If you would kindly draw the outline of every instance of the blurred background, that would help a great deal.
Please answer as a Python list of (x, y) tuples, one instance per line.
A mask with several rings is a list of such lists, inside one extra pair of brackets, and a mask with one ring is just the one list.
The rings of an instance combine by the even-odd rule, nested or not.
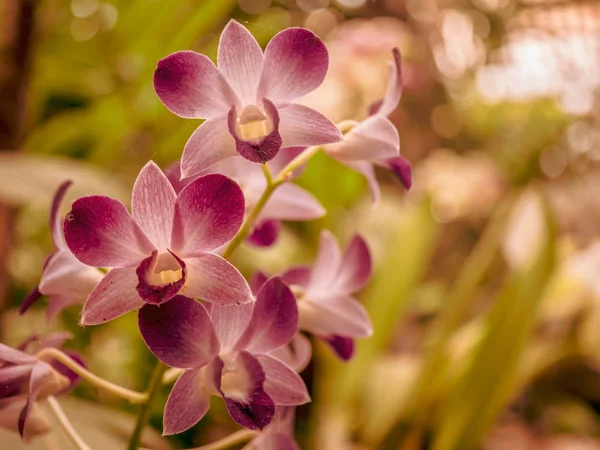
[[(274, 274), (293, 264), (313, 261), (320, 229), (329, 228), (345, 242), (358, 230), (368, 238), (375, 260), (374, 278), (359, 296), (372, 315), (376, 335), (359, 343), (355, 360), (343, 365), (316, 341), (313, 361), (303, 373), (314, 400), (297, 411), (297, 439), (302, 449), (475, 450), (600, 450), (600, 194), (600, 2), (579, 0), (0, 0), (0, 341), (16, 345), (31, 335), (66, 329), (74, 335), (66, 346), (82, 353), (92, 372), (134, 389), (144, 390), (154, 361), (140, 338), (134, 313), (99, 327), (78, 327), (78, 306), (48, 324), (42, 303), (20, 318), (17, 307), (37, 282), (44, 259), (52, 248), (47, 219), (51, 196), (61, 180), (76, 181), (65, 207), (75, 197), (96, 192), (126, 201), (138, 170), (151, 157), (164, 168), (180, 156), (184, 143), (200, 122), (180, 119), (166, 110), (152, 90), (152, 73), (159, 58), (179, 49), (193, 49), (215, 57), (219, 34), (231, 16), (247, 26), (262, 45), (286, 26), (306, 26), (327, 41), (331, 68), (323, 86), (303, 100), (336, 120), (365, 118), (367, 106), (385, 93), (391, 49), (398, 46), (403, 57), (404, 96), (392, 119), (400, 131), (402, 154), (414, 164), (414, 188), (407, 194), (389, 172), (381, 171), (382, 201), (373, 207), (363, 177), (319, 154), (298, 181), (324, 204), (329, 214), (316, 222), (286, 225), (277, 245), (265, 251), (244, 246), (233, 261), (249, 277), (258, 269)], [(127, 417), (135, 408), (81, 383), (66, 410), (95, 448), (116, 448), (103, 439), (126, 439), (133, 424)], [(237, 429), (217, 400), (206, 418), (190, 431), (163, 441), (154, 435), (155, 448), (184, 448), (211, 442)], [(159, 430), (166, 387), (150, 421)], [(63, 448), (51, 437), (33, 442), (38, 448)], [(8, 448), (21, 448), (6, 434), (1, 435)]]

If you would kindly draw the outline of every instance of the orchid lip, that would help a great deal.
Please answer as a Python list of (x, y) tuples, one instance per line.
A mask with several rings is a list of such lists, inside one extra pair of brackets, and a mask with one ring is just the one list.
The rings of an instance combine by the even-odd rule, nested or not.
[(146, 281), (153, 286), (160, 286), (177, 282), (183, 278), (183, 269), (179, 263), (170, 252), (162, 252), (158, 254), (156, 261), (155, 266), (148, 271), (146, 277)]
[(239, 135), (243, 140), (250, 141), (260, 139), (270, 134), (273, 129), (273, 122), (262, 112), (258, 106), (254, 105), (249, 105), (244, 107), (237, 119), (237, 127)]

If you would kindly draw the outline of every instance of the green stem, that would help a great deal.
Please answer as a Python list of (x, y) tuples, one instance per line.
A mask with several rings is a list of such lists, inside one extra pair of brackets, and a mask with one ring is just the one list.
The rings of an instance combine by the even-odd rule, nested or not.
[(138, 450), (143, 430), (148, 420), (152, 403), (158, 392), (162, 384), (162, 380), (163, 374), (167, 368), (162, 362), (158, 361), (155, 367), (147, 389), (147, 400), (141, 407), (139, 411), (135, 428), (129, 443), (128, 450)]
[(318, 146), (313, 146), (315, 147), (310, 147), (305, 150), (284, 167), (274, 180), (274, 182), (280, 184), (284, 182), (288, 181), (289, 177), (291, 173), (305, 164), (314, 156), (320, 151), (322, 147)]

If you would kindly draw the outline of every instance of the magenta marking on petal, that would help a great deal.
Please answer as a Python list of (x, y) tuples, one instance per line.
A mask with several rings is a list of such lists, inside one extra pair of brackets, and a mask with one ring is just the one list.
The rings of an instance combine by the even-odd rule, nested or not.
[(327, 337), (320, 338), (327, 343), (332, 349), (336, 355), (344, 361), (350, 361), (354, 355), (355, 351), (354, 339), (353, 338), (334, 335)]
[(19, 309), (19, 314), (22, 315), (35, 303), (41, 298), (42, 298), (43, 294), (39, 290), (37, 285), (32, 290), (27, 296), (24, 300)]
[(283, 283), (279, 277), (274, 277), (267, 281), (259, 291), (251, 320), (236, 346), (237, 349), (247, 349), (255, 352), (264, 353), (287, 344), (292, 338), (298, 329), (298, 309), (295, 298), (288, 286)]
[(233, 420), (245, 427), (249, 429), (262, 429), (271, 423), (275, 413), (275, 405), (273, 401), (264, 390), (265, 377), (265, 373), (259, 361), (248, 352), (243, 351), (238, 354), (237, 363), (245, 370), (251, 385), (248, 398), (243, 400), (230, 398), (221, 390), (221, 385), (219, 384), (218, 389), (223, 397), (228, 411)]
[(52, 203), (49, 222), (49, 224), (55, 249), (64, 246), (64, 242), (62, 226), (62, 221), (59, 215), (61, 205), (67, 191), (73, 183), (71, 180), (67, 180), (59, 186), (55, 194)]
[(258, 293), (264, 284), (268, 279), (268, 277), (264, 272), (258, 271), (252, 277), (249, 284), (252, 292), (255, 296)]
[[(186, 274), (187, 270), (186, 265), (179, 257), (170, 251), (166, 254), (161, 255), (155, 250), (150, 257), (143, 260), (136, 269), (136, 273), (139, 281), (136, 289), (141, 298), (147, 303), (156, 304), (160, 304), (171, 299), (181, 290), (186, 281)], [(167, 273), (167, 278), (174, 276), (179, 278), (174, 281), (160, 284), (152, 284), (150, 280), (153, 278), (159, 279), (163, 273)], [(161, 267), (161, 259), (169, 258), (169, 254), (179, 266), (179, 268), (169, 266), (167, 267)], [(168, 261), (167, 264), (172, 264), (173, 261)], [(180, 269), (181, 273), (177, 274)]]
[(270, 100), (263, 98), (263, 105), (267, 116), (271, 118), (272, 124), (272, 131), (267, 135), (258, 139), (245, 140), (238, 136), (237, 127), (237, 112), (234, 106), (229, 112), (227, 122), (230, 134), (235, 138), (236, 150), (245, 158), (253, 162), (261, 163), (265, 163), (275, 157), (279, 151), (282, 145), (282, 139), (279, 133), (279, 126), (280, 120), (278, 110)]
[(387, 158), (386, 162), (389, 168), (394, 171), (394, 172), (402, 184), (406, 188), (404, 189), (410, 190), (412, 186), (412, 167), (410, 162), (404, 158), (400, 156), (392, 158), (388, 159)]
[(377, 114), (379, 110), (380, 110), (383, 103), (383, 99), (381, 99), (374, 102), (370, 105), (368, 106), (367, 111), (368, 116), (371, 116)]
[(260, 247), (269, 247), (277, 241), (281, 230), (281, 222), (276, 220), (264, 220), (256, 225), (252, 234), (248, 237), (247, 241), (253, 245)]
[(148, 304), (140, 309), (138, 315), (138, 323), (143, 339), (148, 347), (156, 357), (169, 366), (187, 369), (196, 369), (204, 366), (219, 352), (219, 343), (206, 308), (200, 303), (187, 297), (179, 295), (167, 302), (157, 306)]

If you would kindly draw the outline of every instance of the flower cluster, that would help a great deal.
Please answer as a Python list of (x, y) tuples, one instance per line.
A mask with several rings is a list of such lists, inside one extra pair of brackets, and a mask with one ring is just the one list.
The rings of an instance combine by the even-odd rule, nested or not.
[[(265, 247), (276, 241), (282, 221), (308, 221), (327, 213), (313, 195), (292, 182), (315, 153), (322, 151), (367, 177), (375, 201), (380, 193), (374, 174), (374, 165), (394, 170), (406, 188), (411, 185), (410, 164), (399, 155), (399, 134), (387, 117), (400, 101), (402, 86), (399, 53), (394, 49), (389, 86), (383, 99), (372, 106), (365, 121), (334, 124), (324, 114), (295, 102), (319, 86), (327, 73), (328, 53), (324, 43), (307, 29), (291, 28), (278, 33), (263, 51), (247, 29), (232, 19), (221, 34), (216, 65), (204, 55), (190, 51), (176, 52), (159, 61), (154, 77), (155, 92), (169, 110), (182, 117), (206, 119), (187, 141), (181, 159), (163, 172), (152, 160), (142, 168), (133, 186), (130, 211), (123, 203), (105, 196), (86, 196), (75, 201), (63, 221), (57, 212), (70, 183), (59, 186), (51, 210), (50, 225), (56, 250), (46, 261), (39, 285), (22, 304), (22, 313), (42, 296), (49, 296), (48, 317), (49, 321), (63, 309), (82, 302), (81, 325), (99, 325), (137, 309), (141, 338), (159, 361), (179, 374), (165, 405), (163, 434), (179, 433), (195, 425), (208, 411), (211, 396), (221, 396), (232, 419), (250, 430), (265, 430), (254, 438), (252, 448), (297, 448), (292, 435), (294, 408), (311, 400), (300, 374), (311, 358), (311, 344), (304, 331), (325, 342), (341, 360), (349, 360), (354, 355), (354, 339), (368, 337), (373, 332), (367, 311), (353, 295), (369, 282), (372, 266), (368, 244), (357, 234), (343, 252), (334, 236), (326, 230), (321, 235), (317, 257), (312, 266), (295, 266), (273, 278), (257, 272), (250, 284), (228, 258), (243, 241)], [(44, 431), (46, 423), (35, 421), (36, 402), (63, 390), (70, 380), (42, 359), (0, 345), (0, 373), (1, 401), (14, 406), (0, 408), (0, 426), (7, 416), (24, 436), (27, 417), (34, 431)], [(140, 404), (152, 401), (151, 393), (139, 394), (98, 379), (57, 349), (50, 355), (89, 381)]]

